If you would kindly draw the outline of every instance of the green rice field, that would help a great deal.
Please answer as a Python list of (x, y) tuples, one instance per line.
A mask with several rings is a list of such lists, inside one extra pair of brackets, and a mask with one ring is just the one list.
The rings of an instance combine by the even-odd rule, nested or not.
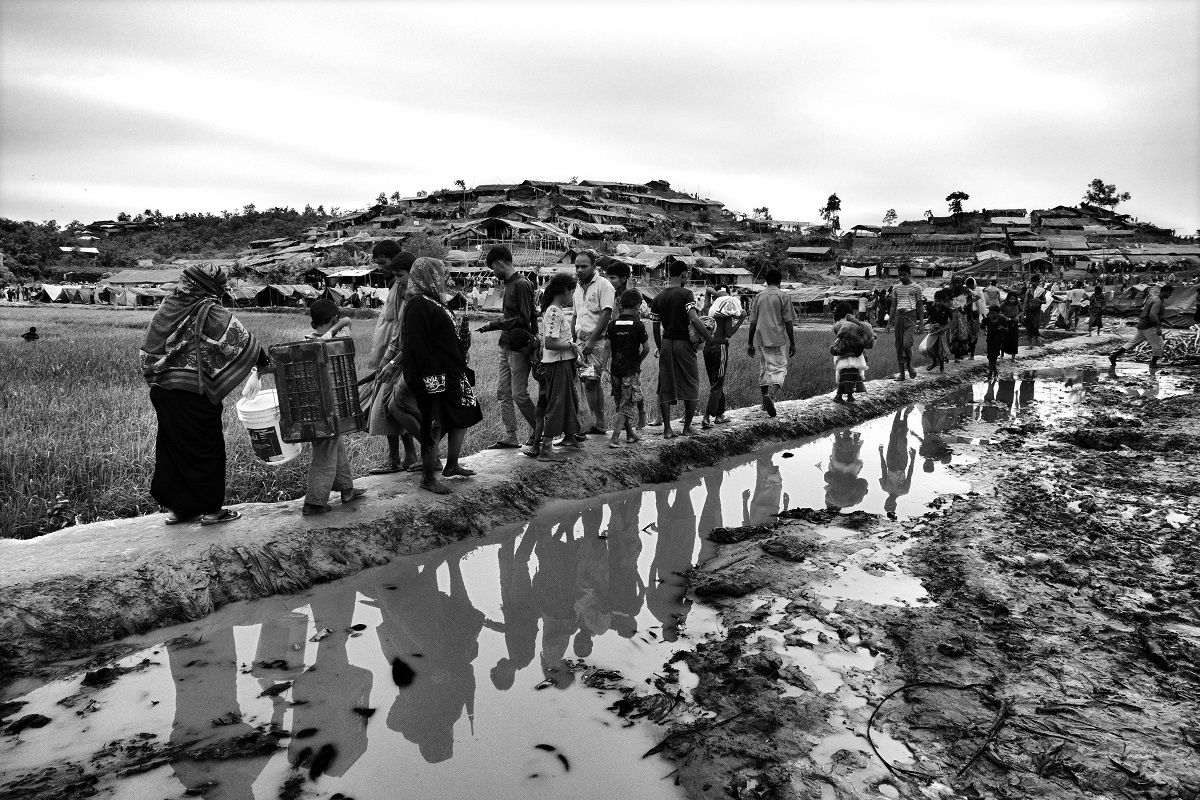
[[(153, 464), (156, 421), (140, 371), (138, 350), (153, 311), (82, 306), (27, 306), (0, 304), (0, 537), (28, 538), (71, 525), (161, 511), (148, 493)], [(275, 502), (303, 496), (308, 454), (275, 468), (256, 460), (234, 409), (235, 393), (225, 403), (228, 502)], [(833, 390), (829, 324), (810, 324), (800, 330), (785, 389), (785, 398), (802, 398)], [(498, 333), (475, 334), (470, 355), (486, 420), (467, 433), (466, 452), (477, 452), (504, 434), (494, 398)], [(266, 345), (300, 339), (309, 330), (307, 316), (297, 311), (240, 311), (237, 316)], [(746, 329), (734, 337), (726, 383), (729, 408), (758, 404), (756, 361), (745, 354)], [(354, 474), (363, 475), (386, 456), (386, 441), (362, 433), (347, 437)], [(870, 379), (895, 373), (895, 356), (885, 341), (872, 352)], [(374, 322), (370, 317), (354, 319), (352, 330), (363, 372)], [(643, 365), (643, 391), (652, 406), (658, 365), (651, 355)], [(19, 336), (34, 325), (43, 338), (28, 344)], [(701, 404), (707, 397), (707, 382), (701, 378)], [(592, 422), (585, 409), (585, 427)]]

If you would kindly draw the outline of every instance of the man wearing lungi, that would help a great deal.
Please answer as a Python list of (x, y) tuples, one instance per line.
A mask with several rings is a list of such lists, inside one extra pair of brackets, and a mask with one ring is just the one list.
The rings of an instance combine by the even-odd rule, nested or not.
[(692, 422), (698, 401), (699, 385), (699, 372), (697, 354), (690, 339), (689, 328), (694, 329), (705, 344), (712, 344), (714, 338), (700, 319), (693, 293), (683, 286), (690, 268), (685, 264), (676, 260), (669, 269), (669, 286), (655, 297), (651, 307), (656, 355), (660, 360), (658, 376), (658, 394), (665, 440), (676, 436), (671, 427), (671, 405), (682, 400), (684, 407), (683, 435), (693, 436)]
[(924, 312), (924, 305), (921, 287), (912, 282), (910, 267), (902, 264), (898, 270), (900, 283), (893, 287), (888, 330), (895, 330), (895, 345), (899, 367), (898, 381), (905, 381), (907, 372), (909, 377), (916, 378), (916, 373), (912, 363), (912, 351), (915, 334), (920, 332), (923, 326)]
[(757, 354), (759, 367), (759, 383), (762, 396), (762, 407), (771, 418), (776, 416), (775, 402), (786, 378), (789, 359), (795, 355), (795, 348), (793, 328), (795, 315), (791, 299), (780, 287), (783, 273), (773, 268), (766, 272), (767, 288), (756, 297), (750, 311), (750, 324), (748, 354), (752, 357)]

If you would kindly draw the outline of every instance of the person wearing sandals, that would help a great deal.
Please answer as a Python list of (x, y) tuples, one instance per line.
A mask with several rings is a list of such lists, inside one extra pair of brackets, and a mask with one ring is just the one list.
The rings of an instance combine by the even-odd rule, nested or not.
[(541, 324), (543, 376), (541, 392), (545, 399), (544, 419), (542, 423), (540, 441), (534, 444), (539, 448), (538, 460), (544, 462), (561, 461), (561, 457), (555, 455), (551, 447), (556, 436), (564, 435), (563, 446), (575, 449), (583, 449), (574, 435), (579, 433), (578, 398), (576, 393), (577, 377), (577, 362), (581, 349), (573, 339), (571, 322), (564, 309), (571, 301), (577, 282), (572, 274), (560, 274), (553, 277), (543, 293)]
[[(395, 240), (385, 240), (376, 243), (372, 249), (372, 257), (378, 269), (392, 280), (382, 312), (376, 322), (367, 364), (372, 376), (368, 399), (364, 401), (364, 408), (368, 410), (368, 433), (374, 436), (385, 436), (388, 444), (388, 458), (381, 465), (370, 470), (370, 474), (391, 474), (415, 467), (419, 463), (413, 434), (405, 429), (401, 421), (388, 413), (396, 386), (400, 317), (407, 287), (409, 271), (416, 258), (412, 253), (402, 252)], [(401, 443), (405, 450), (402, 458), (400, 451)]]
[(851, 304), (842, 300), (835, 306), (833, 332), (837, 339), (830, 351), (835, 357), (835, 378), (837, 387), (833, 402), (838, 403), (854, 403), (854, 391), (865, 391), (864, 383), (867, 367), (865, 351), (873, 346), (875, 335), (869, 323), (855, 318)]
[(684, 409), (682, 435), (693, 436), (692, 422), (698, 401), (699, 375), (697, 356), (689, 331), (693, 330), (705, 345), (712, 344), (713, 337), (700, 319), (694, 295), (685, 285), (690, 269), (684, 262), (676, 262), (669, 267), (670, 285), (654, 298), (651, 307), (654, 337), (659, 363), (657, 392), (664, 439), (671, 439), (678, 435), (671, 428), (671, 407), (677, 402), (682, 402)]
[(438, 494), (448, 494), (452, 490), (437, 480), (438, 446), (443, 435), (447, 440), (447, 453), (441, 477), (472, 477), (475, 472), (459, 465), (459, 456), (467, 429), (482, 421), (483, 416), (474, 392), (474, 372), (470, 368), (451, 313), (445, 306), (445, 267), (439, 259), (424, 257), (417, 259), (411, 269), (404, 307), (401, 316), (401, 336), (404, 346), (400, 361), (405, 381), (415, 396), (421, 417), (420, 436), (422, 455), (422, 488)]
[(268, 356), (253, 334), (246, 330), (230, 311), (220, 306), (228, 276), (220, 266), (202, 262), (185, 268), (176, 287), (155, 312), (140, 351), (144, 377), (157, 418), (154, 471), (150, 491), (153, 498), (170, 511), (167, 525), (198, 520), (205, 526), (239, 519), (239, 512), (224, 509), (226, 454), (222, 422), (223, 400), (246, 379), (255, 365), (264, 370), (269, 364)]
[(620, 431), (625, 430), (627, 443), (635, 443), (641, 439), (635, 432), (635, 422), (638, 412), (637, 407), (642, 398), (640, 389), (641, 377), (641, 363), (649, 353), (648, 332), (639, 318), (639, 309), (642, 302), (641, 293), (634, 289), (626, 289), (619, 297), (620, 315), (609, 323), (608, 340), (611, 345), (612, 361), (610, 371), (612, 392), (615, 411), (613, 430), (609, 446), (613, 448), (620, 448)]
[[(365, 489), (355, 489), (344, 439), (340, 434), (331, 438), (316, 440), (311, 443), (312, 454), (305, 498), (302, 510), (302, 515), (314, 515), (328, 512), (330, 508), (328, 501), (331, 490), (340, 490), (342, 504), (349, 503), (365, 494)], [(314, 302), (309, 308), (313, 333), (306, 338), (324, 340), (330, 340), (349, 331), (351, 322), (348, 318), (339, 319), (338, 307), (331, 300), (321, 299)]]

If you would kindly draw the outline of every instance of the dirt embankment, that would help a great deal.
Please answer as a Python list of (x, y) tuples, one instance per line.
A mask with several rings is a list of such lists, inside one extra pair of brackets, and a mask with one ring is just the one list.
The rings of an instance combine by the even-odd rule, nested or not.
[[(962, 438), (984, 437), (985, 445), (960, 448), (980, 460), (962, 470), (973, 486), (971, 493), (935, 501), (926, 515), (906, 521), (798, 510), (772, 528), (729, 531), (719, 556), (693, 574), (694, 593), (722, 610), (729, 634), (701, 646), (685, 660), (701, 680), (694, 697), (714, 717), (674, 727), (660, 749), (679, 763), (679, 777), (691, 797), (777, 798), (854, 797), (1067, 797), (1198, 798), (1200, 793), (1200, 475), (1194, 445), (1200, 438), (1200, 394), (1145, 400), (1110, 382), (1093, 388), (1071, 416), (1048, 421), (1037, 415), (997, 424), (973, 423)], [(852, 571), (859, 587), (878, 585), (877, 597), (838, 591)], [(919, 577), (920, 590), (905, 581)]]
[[(299, 502), (241, 505), (242, 520), (217, 527), (164, 526), (162, 515), (81, 525), (28, 541), (0, 540), (0, 686), (51, 662), (75, 656), (96, 645), (164, 625), (196, 619), (229, 602), (292, 592), (386, 562), (393, 556), (425, 551), (526, 517), (545, 500), (581, 498), (642, 484), (672, 480), (683, 472), (772, 443), (805, 436), (868, 419), (893, 407), (979, 378), (987, 363), (975, 360), (952, 366), (946, 374), (908, 382), (874, 381), (856, 406), (837, 406), (825, 398), (779, 403), (779, 417), (770, 420), (759, 408), (729, 412), (735, 423), (696, 437), (664, 441), (650, 434), (641, 444), (615, 453), (597, 443), (565, 465), (540, 465), (512, 452), (484, 452), (467, 460), (479, 476), (457, 486), (455, 494), (442, 499), (419, 491), (412, 475), (369, 477), (357, 481), (370, 492), (365, 500), (321, 517), (302, 518)], [(1044, 352), (1081, 352), (1109, 344), (1108, 340), (1080, 338), (1046, 348)]]

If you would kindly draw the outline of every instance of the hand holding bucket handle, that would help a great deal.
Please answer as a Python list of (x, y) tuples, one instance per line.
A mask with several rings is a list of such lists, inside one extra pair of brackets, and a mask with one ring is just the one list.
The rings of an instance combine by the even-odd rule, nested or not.
[(261, 381), (257, 368), (252, 368), (249, 376), (243, 388), (241, 396), (245, 400), (249, 401), (255, 399), (261, 388)]

